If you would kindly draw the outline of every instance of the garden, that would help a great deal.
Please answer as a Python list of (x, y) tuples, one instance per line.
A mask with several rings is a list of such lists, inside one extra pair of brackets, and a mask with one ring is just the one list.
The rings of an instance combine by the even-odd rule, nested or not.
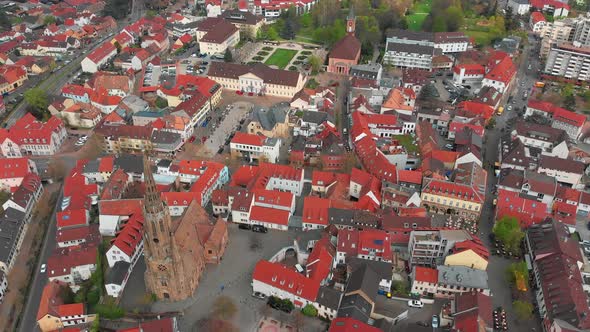
[[(266, 59), (265, 64), (272, 66), (276, 66), (280, 69), (284, 69), (288, 65), (298, 52), (297, 50), (278, 48)], [(266, 51), (261, 51), (264, 52)]]
[(422, 31), (422, 26), (424, 21), (429, 14), (431, 10), (432, 4), (432, 0), (422, 0), (414, 3), (414, 6), (410, 9), (410, 14), (406, 16), (408, 27), (409, 30), (418, 31)]

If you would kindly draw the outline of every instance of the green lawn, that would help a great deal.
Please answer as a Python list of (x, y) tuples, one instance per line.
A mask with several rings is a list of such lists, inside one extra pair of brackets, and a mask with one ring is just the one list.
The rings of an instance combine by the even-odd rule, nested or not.
[(430, 12), (432, 4), (432, 0), (420, 0), (414, 4), (411, 10), (412, 14), (406, 17), (408, 25), (409, 30), (417, 31), (421, 31), (422, 26), (423, 22)]
[(283, 69), (289, 64), (292, 59), (298, 52), (297, 50), (292, 50), (279, 48), (275, 50), (265, 62), (269, 66), (273, 65), (278, 67), (279, 69)]
[(396, 136), (392, 136), (392, 138), (398, 140), (403, 147), (410, 153), (414, 153), (419, 151), (418, 145), (414, 143), (413, 144), (413, 139), (411, 135), (394, 135)]

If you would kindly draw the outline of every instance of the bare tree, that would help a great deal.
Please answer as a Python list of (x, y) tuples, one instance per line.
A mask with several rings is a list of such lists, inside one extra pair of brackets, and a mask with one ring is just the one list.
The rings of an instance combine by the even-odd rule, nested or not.
[(236, 314), (238, 309), (236, 305), (230, 297), (226, 296), (219, 296), (213, 304), (213, 308), (212, 312), (213, 316), (222, 320), (231, 320)]
[(84, 159), (93, 160), (99, 157), (102, 152), (103, 146), (103, 138), (100, 134), (94, 133), (88, 140), (84, 146), (80, 151), (80, 159)]
[(65, 162), (61, 159), (57, 157), (53, 157), (49, 162), (47, 171), (49, 175), (52, 179), (53, 181), (58, 182), (62, 181), (65, 177), (67, 172), (67, 168)]

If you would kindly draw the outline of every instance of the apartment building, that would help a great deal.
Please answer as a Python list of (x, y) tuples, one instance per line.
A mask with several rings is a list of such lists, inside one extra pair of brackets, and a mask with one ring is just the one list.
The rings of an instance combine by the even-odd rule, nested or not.
[(549, 52), (544, 70), (545, 73), (550, 75), (562, 77), (568, 79), (583, 81), (590, 81), (590, 47), (584, 47), (578, 42), (574, 42), (573, 44), (567, 43), (553, 44)]

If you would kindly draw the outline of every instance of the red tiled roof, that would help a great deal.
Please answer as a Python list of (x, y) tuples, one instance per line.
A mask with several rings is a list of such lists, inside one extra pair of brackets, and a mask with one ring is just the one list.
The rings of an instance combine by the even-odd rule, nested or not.
[(418, 266), (416, 266), (414, 271), (415, 272), (414, 279), (417, 281), (434, 284), (438, 284), (438, 271), (437, 269), (429, 268)]
[(166, 203), (167, 206), (188, 206), (195, 198), (195, 192), (162, 192), (161, 195), (162, 200)]
[(532, 8), (543, 9), (546, 7), (544, 6), (551, 7), (552, 7), (556, 9), (566, 8), (564, 9), (570, 10), (570, 6), (566, 3), (560, 1), (554, 0), (530, 0), (530, 4)]
[(459, 110), (458, 115), (469, 117), (473, 117), (480, 116), (487, 120), (488, 120), (492, 117), (494, 113), (494, 108), (486, 104), (481, 103), (472, 101), (464, 101), (458, 104), (457, 109)]
[(263, 146), (266, 137), (262, 135), (247, 134), (247, 133), (240, 132), (236, 132), (235, 136), (234, 137), (231, 141), (231, 143), (238, 144), (248, 145), (259, 146)]
[[(50, 145), (52, 141), (51, 137), (52, 133), (57, 131), (64, 127), (63, 121), (53, 115), (48, 121), (44, 123), (37, 120), (34, 117), (31, 113), (27, 113), (14, 124), (9, 130), (9, 136), (12, 141), (20, 145), (23, 144)], [(25, 143), (26, 139), (29, 143)]]
[(253, 190), (254, 198), (254, 203), (258, 205), (265, 204), (276, 206), (280, 206), (285, 208), (289, 208), (293, 205), (294, 199), (294, 195), (290, 192), (283, 192), (274, 190), (258, 189)]
[(479, 136), (483, 137), (485, 129), (483, 126), (479, 125), (474, 125), (476, 124), (457, 122), (454, 121), (450, 123), (449, 132), (459, 132), (463, 130), (463, 128), (470, 128), (473, 132)]
[(290, 215), (290, 211), (288, 211), (277, 209), (258, 206), (253, 206), (250, 211), (250, 220), (258, 222), (270, 223), (279, 225), (284, 226), (288, 225)]
[(454, 164), (458, 157), (460, 153), (460, 152), (453, 151), (439, 150), (438, 149), (432, 151), (430, 157), (434, 159), (438, 160), (444, 163), (452, 163)]
[(479, 203), (483, 203), (483, 197), (476, 191), (468, 185), (439, 180), (432, 179), (428, 179), (424, 186), (422, 192), (434, 195), (450, 197), (472, 202)]
[(376, 256), (381, 257), (385, 261), (391, 261), (392, 257), (391, 244), (391, 239), (388, 233), (382, 230), (367, 229), (359, 231), (358, 254), (361, 255), (368, 255), (372, 252), (376, 252)]
[(58, 312), (59, 316), (64, 318), (68, 316), (80, 316), (85, 314), (85, 310), (84, 305), (83, 303), (74, 303), (72, 304), (64, 304), (59, 306), (58, 308)]
[(306, 223), (322, 225), (328, 225), (328, 211), (331, 206), (331, 201), (328, 199), (315, 196), (308, 196), (304, 198), (302, 217), (302, 222)]
[(335, 253), (335, 248), (330, 242), (328, 237), (324, 237), (317, 242), (316, 243), (312, 251), (308, 257), (306, 268), (307, 277), (313, 280), (320, 282), (327, 278), (330, 272)]
[(320, 285), (319, 281), (313, 280), (306, 277), (294, 270), (288, 268), (278, 263), (274, 263), (264, 260), (260, 260), (256, 265), (253, 272), (252, 279), (256, 280), (294, 295), (307, 300), (311, 302), (315, 302), (319, 289)]
[(398, 170), (398, 175), (397, 173), (398, 180), (399, 182), (403, 182), (412, 183), (420, 185), (422, 182), (422, 172), (418, 171), (408, 170)]
[(373, 326), (364, 323), (352, 318), (348, 318), (340, 317), (333, 320), (332, 321), (328, 332), (378, 332), (382, 331), (382, 330)]
[(113, 52), (117, 52), (115, 46), (108, 41), (106, 41), (100, 46), (89, 54), (88, 54), (87, 58), (93, 62), (98, 63), (102, 60), (108, 56)]
[(518, 192), (507, 191), (503, 189), (498, 189), (497, 208), (497, 220), (505, 216), (516, 217), (520, 222), (523, 228), (525, 228), (533, 224), (536, 224), (542, 221), (548, 216), (546, 204), (535, 200), (530, 200), (519, 196)]
[(4, 158), (0, 159), (0, 179), (22, 178), (29, 173), (29, 158), (21, 157), (23, 158)]
[(99, 213), (102, 215), (125, 216), (129, 216), (133, 214), (142, 210), (143, 200), (141, 199), (126, 199), (122, 200), (99, 201)]
[(62, 276), (71, 274), (71, 269), (79, 266), (96, 264), (96, 259), (98, 250), (97, 246), (75, 246), (56, 250), (49, 258), (47, 262), (47, 270), (49, 278)]
[(357, 256), (359, 248), (356, 246), (358, 245), (359, 231), (355, 229), (350, 230), (348, 229), (343, 229), (338, 231), (337, 244), (337, 252), (344, 252), (348, 256)]
[(531, 13), (531, 17), (533, 24), (535, 24), (539, 22), (546, 22), (546, 20), (544, 16), (541, 12), (535, 11)]
[(130, 216), (129, 220), (123, 225), (121, 230), (117, 233), (115, 238), (112, 242), (112, 245), (115, 246), (130, 257), (134, 257), (133, 256), (138, 245), (142, 240), (144, 218), (142, 212), (137, 212)]
[(69, 287), (65, 283), (55, 280), (54, 281), (50, 281), (44, 286), (41, 298), (39, 303), (39, 307), (36, 319), (39, 320), (45, 316), (50, 315), (55, 317), (59, 317), (58, 307), (63, 303), (63, 299), (60, 298), (60, 294), (63, 287)]
[(361, 45), (360, 41), (352, 34), (348, 34), (341, 39), (333, 46), (329, 56), (331, 58), (338, 59), (353, 60), (357, 60), (360, 55)]
[(493, 66), (489, 72), (485, 76), (485, 78), (490, 80), (503, 82), (506, 86), (511, 81), (514, 76), (516, 72), (516, 67), (512, 60), (509, 56), (505, 56), (500, 62)]
[[(87, 226), (81, 227), (62, 229), (57, 231), (56, 238), (56, 242), (68, 242), (78, 240), (88, 240), (93, 239), (100, 240), (99, 228), (99, 224), (92, 224)], [(95, 243), (98, 244), (98, 242)]]
[(483, 66), (479, 64), (459, 64), (453, 67), (453, 71), (458, 74), (460, 74), (462, 68), (463, 69), (465, 70), (464, 74), (467, 75), (480, 75), (484, 76), (485, 70)]
[(579, 128), (585, 125), (586, 119), (585, 115), (573, 112), (561, 108), (557, 108), (553, 115), (553, 120), (563, 122), (569, 125), (572, 125)]
[[(98, 171), (102, 173), (109, 173), (113, 171), (114, 169), (114, 157), (112, 156), (106, 156), (102, 158), (101, 157), (99, 164)], [(115, 113), (116, 115), (116, 112), (111, 113), (111, 114)]]
[(87, 210), (83, 209), (77, 209), (73, 210), (68, 210), (59, 212), (56, 214), (57, 224), (57, 228), (59, 229), (71, 227), (81, 226), (88, 225)]

